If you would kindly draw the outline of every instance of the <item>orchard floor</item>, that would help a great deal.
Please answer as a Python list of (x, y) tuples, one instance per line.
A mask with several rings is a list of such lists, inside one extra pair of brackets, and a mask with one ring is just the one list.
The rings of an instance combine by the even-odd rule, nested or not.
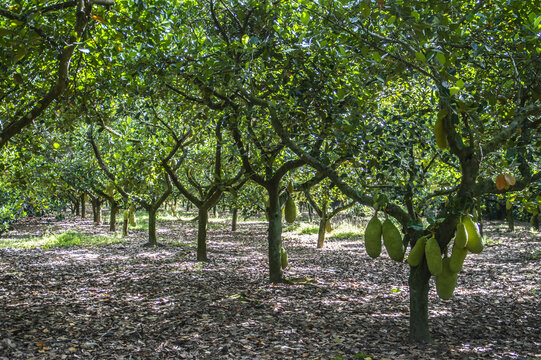
[[(208, 234), (209, 263), (194, 262), (196, 233), (192, 222), (167, 221), (159, 224), (159, 241), (166, 246), (155, 248), (140, 247), (147, 240), (145, 230), (136, 230), (124, 243), (95, 247), (56, 248), (49, 250), (0, 249), (0, 359), (370, 359), (541, 359), (541, 236), (520, 224), (512, 235), (499, 223), (488, 223), (485, 235), (492, 240), (481, 255), (468, 255), (452, 301), (442, 301), (431, 288), (429, 312), (434, 345), (420, 346), (408, 344), (408, 265), (394, 262), (385, 255), (375, 261), (368, 257), (360, 239), (329, 239), (324, 249), (315, 249), (316, 235), (299, 235), (293, 232), (284, 235), (284, 245), (288, 250), (290, 262), (286, 277), (312, 279), (301, 285), (270, 285), (267, 280), (265, 223), (241, 222), (238, 231), (230, 232), (226, 223), (213, 223)], [(12, 239), (70, 229), (83, 232), (107, 234), (108, 225), (95, 226), (89, 221), (72, 218), (58, 222), (31, 221), (15, 224), (15, 230), (2, 237)]]

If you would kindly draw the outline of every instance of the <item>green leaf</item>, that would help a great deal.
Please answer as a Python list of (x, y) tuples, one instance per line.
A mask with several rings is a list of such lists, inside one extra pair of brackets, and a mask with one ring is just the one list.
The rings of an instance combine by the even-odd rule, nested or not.
[(444, 54), (442, 53), (437, 53), (436, 56), (441, 65), (445, 65), (446, 62), (446, 58)]
[(465, 84), (463, 80), (461, 79), (459, 79), (456, 84), (456, 86), (460, 89), (462, 89), (463, 88)]
[(450, 95), (452, 96), (459, 92), (460, 90), (460, 88), (458, 87), (451, 87), (450, 90)]
[(249, 41), (250, 37), (246, 34), (244, 35), (243, 35), (242, 39), (242, 43), (245, 45), (247, 45)]
[(60, 144), (55, 142), (54, 144), (53, 142), (53, 146), (56, 150), (57, 149), (60, 147)]
[(308, 25), (310, 21), (310, 16), (307, 12), (303, 12), (301, 15), (301, 21), (303, 25)]
[(426, 58), (424, 54), (421, 52), (416, 52), (415, 55), (417, 59), (423, 62), (426, 62)]
[(375, 61), (379, 63), (380, 61), (381, 63), (381, 55), (377, 51), (372, 53), (372, 57)]

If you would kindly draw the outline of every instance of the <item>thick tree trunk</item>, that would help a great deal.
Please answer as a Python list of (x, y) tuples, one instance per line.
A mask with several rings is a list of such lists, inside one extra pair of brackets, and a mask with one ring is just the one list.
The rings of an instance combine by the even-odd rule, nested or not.
[(127, 237), (128, 235), (128, 219), (124, 219), (123, 221), (122, 228), (122, 235), (123, 237)]
[(156, 225), (156, 216), (158, 208), (152, 207), (149, 209), (147, 209), (149, 215), (148, 226), (148, 235), (149, 239), (147, 245), (150, 246), (157, 246)]
[(101, 223), (101, 201), (97, 198), (92, 200), (93, 217), (93, 221), (98, 225), (102, 224)]
[(409, 338), (411, 342), (418, 343), (428, 343), (432, 342), (429, 330), (428, 303), (429, 282), (431, 275), (429, 271), (425, 260), (418, 266), (410, 268), (409, 282), (410, 302), (410, 329)]
[(320, 219), (319, 225), (318, 236), (317, 248), (323, 248), (326, 234), (326, 223), (327, 219), (326, 216), (322, 216)]
[(272, 283), (279, 283), (284, 281), (281, 266), (281, 255), (280, 251), (281, 247), (282, 219), (282, 214), (279, 197), (279, 183), (273, 184), (267, 188), (269, 199), (268, 218), (269, 216), (268, 235), (268, 250), (270, 281)]
[(238, 209), (236, 206), (233, 208), (232, 219), (231, 230), (234, 231), (236, 231), (237, 227), (238, 213)]
[(114, 202), (113, 202), (110, 207), (110, 214), (109, 227), (109, 231), (114, 232), (116, 231), (116, 216), (118, 207), (116, 203)]
[(198, 214), (198, 233), (197, 256), (197, 261), (208, 261), (207, 254), (207, 234), (208, 212), (208, 208), (200, 208)]

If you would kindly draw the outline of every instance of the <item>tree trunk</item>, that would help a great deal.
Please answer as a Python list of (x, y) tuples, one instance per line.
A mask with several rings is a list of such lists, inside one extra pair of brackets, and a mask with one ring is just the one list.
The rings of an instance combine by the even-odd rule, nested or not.
[(213, 209), (213, 217), (216, 218), (217, 216), (217, 206), (214, 206)]
[(308, 206), (308, 211), (309, 221), (312, 222), (313, 220), (313, 213), (312, 208), (309, 204)]
[(238, 209), (236, 206), (233, 208), (232, 221), (231, 230), (234, 231), (236, 231), (237, 227), (238, 213)]
[(112, 202), (110, 208), (110, 214), (109, 227), (109, 231), (114, 232), (116, 231), (116, 216), (118, 207), (116, 203), (117, 202)]
[(410, 302), (410, 329), (409, 338), (411, 342), (418, 343), (431, 343), (432, 341), (429, 330), (428, 305), (429, 282), (431, 275), (429, 271), (425, 259), (419, 266), (410, 268), (409, 282)]
[(510, 232), (514, 232), (514, 220), (513, 213), (512, 209), (506, 209), (506, 213), (508, 226), (508, 231)]
[(147, 209), (149, 215), (148, 226), (148, 233), (149, 239), (147, 245), (150, 246), (157, 246), (156, 225), (156, 221), (157, 207), (150, 207), (150, 209)]
[(326, 234), (326, 223), (327, 219), (326, 216), (322, 216), (320, 219), (319, 225), (318, 236), (317, 248), (323, 248)]
[(102, 224), (101, 223), (101, 202), (99, 198), (96, 198), (92, 200), (93, 217), (93, 221), (98, 225)]
[(267, 189), (269, 197), (269, 202), (268, 215), (269, 219), (268, 232), (268, 249), (270, 281), (272, 283), (279, 283), (284, 281), (281, 266), (281, 255), (280, 251), (281, 247), (282, 219), (282, 214), (279, 197), (279, 183), (271, 184)]
[(86, 215), (86, 207), (85, 198), (84, 194), (82, 194), (80, 199), (81, 209), (81, 218), (84, 219), (85, 219)]
[(208, 208), (200, 208), (198, 214), (198, 233), (197, 256), (197, 261), (208, 261), (207, 254), (207, 234), (208, 212)]
[(124, 219), (123, 221), (122, 230), (122, 235), (123, 237), (127, 237), (128, 235), (128, 219)]

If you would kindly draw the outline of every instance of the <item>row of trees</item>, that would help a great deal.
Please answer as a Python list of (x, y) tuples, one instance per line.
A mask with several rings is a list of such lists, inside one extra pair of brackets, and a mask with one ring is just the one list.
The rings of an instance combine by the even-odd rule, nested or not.
[[(521, 203), (534, 215), (539, 212), (541, 101), (541, 49), (539, 41), (541, 14), (533, 1), (451, 2), (421, 3), (397, 1), (237, 1), (177, 2), (80, 0), (44, 6), (24, 2), (0, 10), (0, 26), (6, 50), (2, 55), (0, 130), (3, 183), (33, 199), (70, 198), (76, 191), (93, 193), (109, 201), (114, 209), (135, 204), (149, 211), (149, 244), (155, 244), (155, 213), (173, 191), (178, 191), (199, 210), (198, 260), (207, 259), (205, 235), (209, 209), (228, 193), (234, 208), (263, 197), (268, 220), (269, 279), (273, 282), (284, 281), (280, 260), (283, 204), (288, 195), (287, 182), (294, 180), (294, 193), (305, 195), (325, 224), (334, 214), (328, 203), (340, 197), (343, 207), (354, 203), (371, 207), (382, 199), (382, 213), (400, 226), (407, 246), (412, 247), (423, 235), (434, 234), (443, 253), (447, 249), (461, 216), (473, 212), (487, 195), (506, 197), (516, 205)], [(428, 299), (430, 273), (425, 262), (410, 269), (410, 338), (418, 342), (429, 342)], [(512, 174), (517, 182), (501, 188), (494, 181), (499, 174)], [(32, 177), (58, 180), (48, 188)], [(242, 190), (257, 184), (260, 190), (249, 190), (241, 197)]]

